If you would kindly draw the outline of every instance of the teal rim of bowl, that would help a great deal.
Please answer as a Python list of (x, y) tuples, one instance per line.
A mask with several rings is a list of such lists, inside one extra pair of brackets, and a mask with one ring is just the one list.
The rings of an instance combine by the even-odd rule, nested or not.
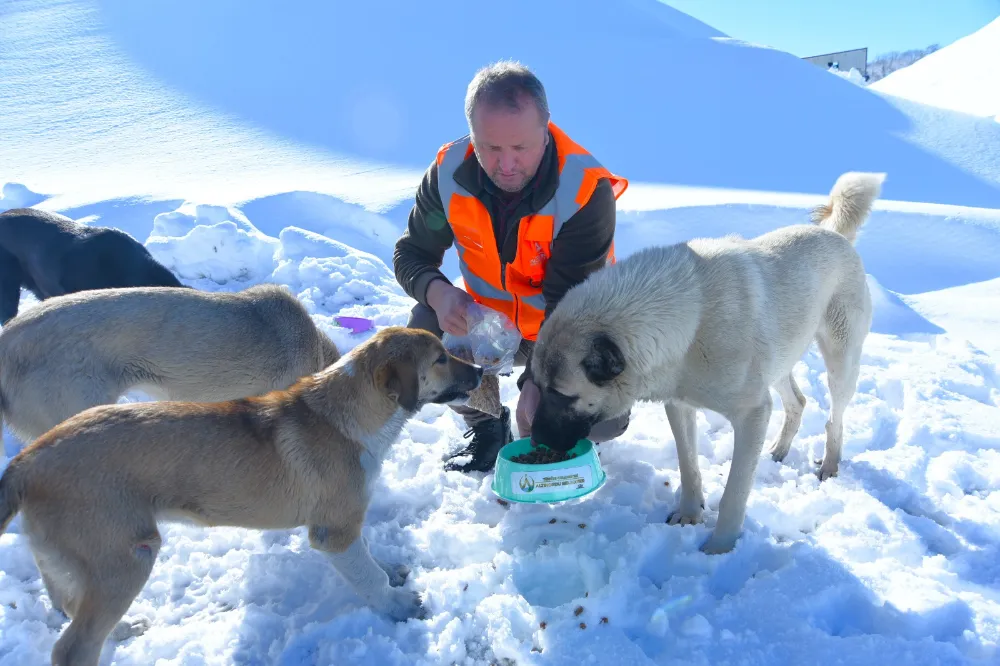
[[(491, 488), (496, 495), (509, 502), (526, 503), (555, 503), (580, 498), (592, 493), (604, 485), (606, 476), (592, 442), (587, 439), (580, 439), (571, 451), (576, 457), (565, 461), (533, 465), (512, 462), (510, 458), (532, 450), (530, 438), (521, 438), (504, 446), (498, 454)], [(536, 492), (538, 486), (551, 483), (560, 484), (545, 491)]]

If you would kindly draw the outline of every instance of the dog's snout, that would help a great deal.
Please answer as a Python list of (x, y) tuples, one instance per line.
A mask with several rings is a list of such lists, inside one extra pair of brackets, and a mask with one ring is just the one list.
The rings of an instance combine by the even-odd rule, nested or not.
[(556, 451), (565, 452), (573, 448), (579, 440), (587, 436), (591, 425), (589, 418), (564, 408), (554, 407), (543, 395), (531, 425), (531, 437), (537, 443)]
[(484, 367), (461, 360), (459, 362), (453, 365), (453, 376), (455, 383), (469, 390), (474, 390), (480, 386), (484, 373)]
[(484, 368), (479, 365), (471, 365), (472, 373), (471, 380), (475, 388), (479, 387), (482, 381), (484, 374)]

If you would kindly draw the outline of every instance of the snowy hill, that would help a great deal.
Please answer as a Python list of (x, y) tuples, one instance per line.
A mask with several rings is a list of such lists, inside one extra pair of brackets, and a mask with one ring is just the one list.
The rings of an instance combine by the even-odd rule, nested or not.
[[(761, 456), (743, 536), (732, 553), (711, 558), (697, 550), (714, 523), (733, 448), (733, 428), (715, 413), (698, 413), (698, 447), (707, 505), (705, 525), (670, 527), (663, 521), (679, 500), (677, 455), (662, 406), (640, 404), (626, 435), (600, 448), (609, 481), (593, 496), (556, 506), (501, 505), (489, 488), (491, 475), (443, 472), (443, 456), (463, 445), (464, 424), (444, 407), (427, 407), (407, 426), (383, 469), (364, 530), (374, 555), (411, 566), (409, 585), (425, 594), (431, 618), (397, 625), (370, 611), (309, 544), (304, 530), (262, 531), (163, 524), (164, 544), (149, 581), (130, 611), (153, 620), (146, 635), (106, 647), (102, 664), (462, 665), (827, 664), (992, 664), (1000, 661), (1000, 381), (1000, 123), (869, 91), (780, 52), (741, 43), (654, 0), (508, 3), (502, 13), (453, 0), (437, 3), (307, 3), (86, 0), (25, 0), (0, 4), (0, 210), (28, 204), (125, 229), (196, 289), (233, 291), (264, 280), (288, 285), (343, 352), (369, 337), (337, 326), (336, 315), (368, 316), (379, 326), (405, 323), (411, 303), (391, 276), (391, 251), (420, 173), (438, 145), (465, 132), (461, 98), (474, 69), (494, 57), (519, 56), (543, 75), (557, 121), (608, 164), (636, 181), (619, 203), (618, 254), (701, 235), (755, 234), (803, 220), (844, 169), (886, 170), (885, 194), (858, 240), (876, 310), (855, 397), (845, 414), (844, 457), (839, 477), (820, 483), (813, 472), (825, 440), (826, 370), (815, 347), (794, 368), (808, 404), (791, 452), (781, 465)], [(17, 518), (0, 538), (0, 666), (44, 663), (64, 623), (45, 594)], [(22, 445), (5, 430), (0, 469)], [(777, 397), (767, 439), (775, 438), (784, 416)], [(475, 39), (468, 26), (484, 26), (505, 39)], [(502, 380), (502, 399), (514, 407), (514, 377)]]
[[(466, 132), (461, 99), (475, 69), (489, 60), (516, 55), (544, 78), (557, 122), (613, 169), (625, 170), (633, 182), (820, 194), (846, 169), (887, 171), (885, 198), (980, 206), (1000, 206), (1000, 165), (969, 169), (943, 140), (929, 150), (922, 135), (910, 136), (914, 121), (910, 111), (785, 53), (735, 40), (655, 0), (627, 0), (610, 6), (597, 0), (511, 1), (502, 12), (456, 0), (424, 5), (395, 1), (299, 3), (279, 9), (269, 2), (164, 0), (136, 3), (113, 0), (25, 0), (0, 6), (0, 77), (7, 90), (0, 101), (0, 149), (8, 179), (40, 191), (100, 200), (144, 194), (163, 199), (190, 198), (229, 204), (294, 191), (318, 192), (383, 213), (412, 196), (412, 187), (439, 145)], [(505, 40), (462, 39), (461, 46), (449, 44), (447, 26), (488, 25)], [(1000, 129), (979, 132), (979, 143), (1000, 151)]]
[(1000, 65), (1000, 15), (990, 24), (905, 68), (900, 69), (869, 87), (875, 90), (925, 104), (990, 118), (1000, 122), (1000, 86), (997, 82)]

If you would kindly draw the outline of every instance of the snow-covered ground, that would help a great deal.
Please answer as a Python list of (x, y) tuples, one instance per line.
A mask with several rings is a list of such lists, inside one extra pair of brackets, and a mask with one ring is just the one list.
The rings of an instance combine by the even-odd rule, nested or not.
[[(615, 58), (583, 58), (581, 70), (555, 74), (551, 54), (530, 43), (512, 45), (539, 61), (558, 123), (564, 116), (582, 143), (636, 181), (619, 203), (618, 252), (733, 231), (748, 236), (804, 219), (843, 169), (886, 170), (886, 192), (858, 240), (876, 309), (855, 397), (846, 414), (844, 459), (839, 476), (821, 484), (812, 472), (823, 445), (828, 396), (823, 361), (812, 348), (794, 369), (809, 404), (792, 451), (781, 465), (762, 455), (743, 537), (729, 555), (707, 556), (697, 550), (714, 523), (732, 452), (732, 428), (716, 414), (699, 413), (699, 450), (708, 506), (705, 525), (672, 528), (663, 521), (679, 500), (676, 453), (661, 406), (641, 404), (626, 435), (600, 447), (609, 482), (590, 497), (557, 506), (501, 505), (489, 489), (491, 475), (443, 472), (443, 455), (463, 445), (463, 423), (444, 407), (427, 407), (408, 425), (383, 470), (364, 531), (375, 555), (411, 566), (409, 584), (426, 595), (430, 619), (394, 624), (365, 607), (298, 530), (273, 532), (163, 525), (165, 543), (152, 575), (132, 610), (154, 621), (145, 636), (106, 646), (102, 664), (365, 664), (882, 664), (984, 664), (1000, 662), (1000, 186), (1000, 124), (872, 92), (777, 51), (742, 45), (652, 0), (627, 0), (616, 13), (571, 13), (580, 25), (553, 34), (569, 43), (585, 33), (616, 47)], [(447, 37), (430, 17), (481, 11), (449, 0), (433, 11), (397, 1), (308, 6), (321, 20), (305, 21), (307, 9), (236, 3), (23, 0), (0, 5), (0, 81), (13, 83), (0, 99), (0, 210), (30, 204), (127, 230), (196, 289), (233, 290), (266, 280), (289, 285), (343, 352), (368, 337), (336, 326), (335, 315), (369, 316), (380, 326), (405, 323), (410, 303), (388, 268), (414, 183), (439, 144), (462, 133), (461, 96), (474, 67), (503, 54), (485, 48), (444, 66), (441, 80), (412, 82), (421, 50), (443, 48)], [(0, 540), (0, 666), (44, 663), (64, 621), (53, 612), (16, 520)], [(620, 94), (598, 104), (581, 76), (613, 70)], [(697, 70), (653, 76), (677, 51), (696, 56)], [(396, 117), (400, 133), (360, 132), (373, 105), (382, 124)], [(359, 66), (358, 80), (327, 64), (347, 55)], [(382, 43), (359, 53), (375, 15)], [(858, 126), (827, 122), (847, 108), (857, 109)], [(21, 445), (6, 431), (0, 469)], [(353, 135), (328, 128), (346, 117), (360, 124)], [(768, 437), (776, 436), (783, 416), (777, 395)], [(502, 379), (502, 398), (514, 407), (514, 377)], [(409, 59), (398, 60), (384, 44), (410, 44)], [(345, 48), (316, 38), (325, 29), (348, 40)], [(419, 115), (405, 95), (425, 85)], [(345, 99), (369, 105), (351, 115), (338, 105)], [(366, 77), (372, 83), (363, 94), (350, 86)]]
[(925, 104), (990, 118), (1000, 123), (1000, 87), (997, 83), (997, 64), (1000, 60), (1000, 14), (993, 22), (970, 34), (906, 67), (896, 71), (871, 85), (871, 89)]

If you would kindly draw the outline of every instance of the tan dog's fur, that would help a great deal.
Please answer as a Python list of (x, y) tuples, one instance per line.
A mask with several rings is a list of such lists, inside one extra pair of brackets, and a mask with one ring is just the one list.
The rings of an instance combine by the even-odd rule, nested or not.
[(20, 511), (24, 530), (52, 602), (73, 619), (53, 648), (52, 663), (62, 666), (96, 666), (105, 637), (122, 638), (144, 632), (148, 622), (120, 621), (148, 578), (162, 542), (156, 521), (184, 518), (206, 526), (237, 526), (259, 529), (288, 529), (308, 525), (310, 544), (330, 557), (334, 566), (366, 603), (398, 620), (422, 614), (419, 595), (390, 586), (389, 573), (398, 580), (400, 571), (374, 561), (361, 534), (372, 484), (385, 457), (408, 418), (428, 402), (464, 401), (481, 380), (482, 369), (449, 355), (433, 333), (396, 327), (381, 331), (329, 368), (262, 396), (216, 403), (156, 402), (96, 406), (76, 415), (43, 435), (14, 458), (0, 480), (0, 530)]
[(139, 389), (160, 400), (219, 401), (251, 396), (290, 386), (297, 379), (334, 363), (341, 356), (331, 340), (319, 330), (299, 300), (283, 286), (263, 283), (237, 292), (212, 293), (183, 288), (153, 287), (94, 290), (51, 298), (11, 320), (0, 334), (0, 411), (14, 433), (28, 443), (65, 419), (92, 406), (114, 403), (129, 390)]

